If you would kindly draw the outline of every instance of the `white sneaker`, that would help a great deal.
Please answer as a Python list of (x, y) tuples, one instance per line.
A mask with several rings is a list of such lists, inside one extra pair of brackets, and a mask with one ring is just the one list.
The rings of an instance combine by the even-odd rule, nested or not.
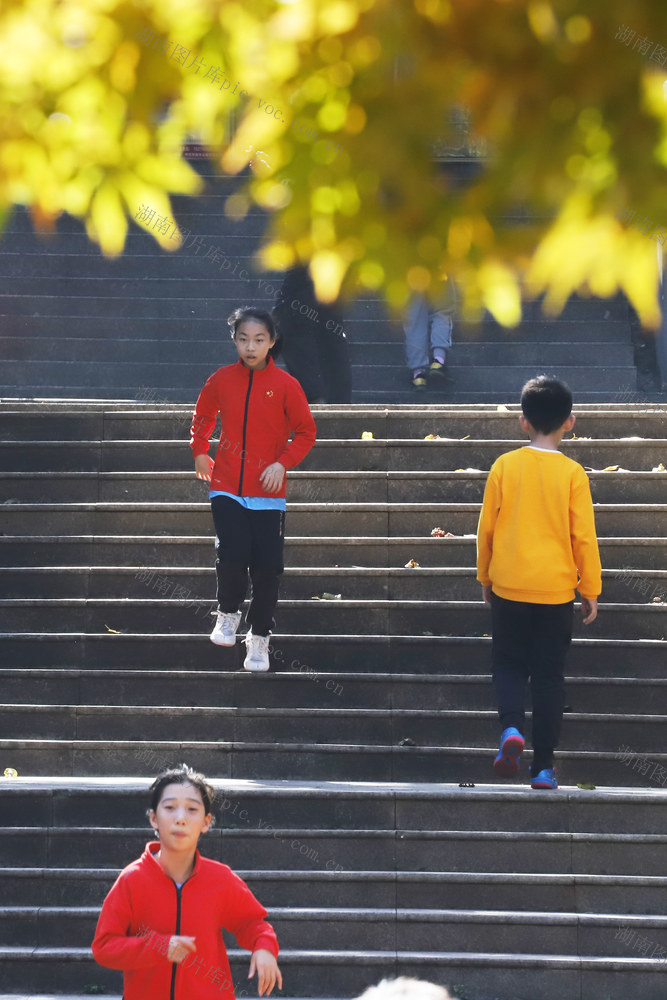
[(228, 646), (235, 646), (236, 634), (241, 618), (241, 612), (233, 613), (225, 613), (218, 611), (216, 623), (210, 635), (210, 640), (217, 645)]
[(251, 628), (245, 638), (247, 653), (244, 662), (244, 669), (253, 672), (263, 672), (268, 671), (270, 667), (269, 658), (269, 637), (253, 635)]

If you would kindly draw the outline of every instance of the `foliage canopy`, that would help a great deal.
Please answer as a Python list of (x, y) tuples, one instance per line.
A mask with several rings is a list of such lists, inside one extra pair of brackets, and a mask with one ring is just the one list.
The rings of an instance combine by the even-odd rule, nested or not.
[[(246, 185), (227, 201), (226, 212), (238, 219), (254, 201), (273, 213), (260, 266), (284, 269), (298, 260), (309, 261), (318, 292), (325, 299), (377, 289), (397, 308), (413, 290), (434, 291), (444, 274), (457, 278), (469, 316), (484, 307), (509, 326), (520, 319), (520, 291), (546, 292), (546, 305), (556, 312), (573, 291), (605, 296), (623, 288), (648, 326), (658, 325), (658, 254), (667, 226), (667, 21), (654, 0), (241, 0), (5, 0), (0, 19), (0, 209), (5, 219), (14, 204), (27, 204), (40, 227), (66, 212), (80, 218), (106, 255), (122, 253), (129, 221), (143, 203), (169, 216), (171, 194), (196, 194), (201, 180), (179, 153), (183, 143), (194, 138), (209, 147), (221, 169), (234, 174), (254, 160)], [(466, 186), (457, 185), (434, 158), (434, 144), (459, 147), (462, 116), (471, 123), (468, 142), (479, 155), (479, 168)], [(150, 228), (166, 249), (178, 246)]]

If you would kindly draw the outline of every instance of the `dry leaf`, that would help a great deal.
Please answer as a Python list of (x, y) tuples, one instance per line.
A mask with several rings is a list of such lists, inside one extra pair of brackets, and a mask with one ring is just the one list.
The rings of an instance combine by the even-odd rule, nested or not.
[(459, 440), (466, 440), (470, 438), (470, 434), (468, 434), (464, 436)]
[(411, 559), (405, 564), (404, 568), (417, 568), (421, 565), (418, 562), (413, 559)]
[(509, 411), (508, 407), (504, 404), (499, 404), (497, 407), (497, 412), (509, 412)]
[(330, 600), (342, 600), (342, 594), (334, 594), (326, 592), (323, 592), (322, 595), (314, 595), (312, 599), (325, 601)]
[(361, 439), (364, 440), (370, 440), (374, 439), (374, 437), (373, 432), (369, 431), (363, 431), (361, 435)]
[(658, 466), (655, 467), (650, 471), (655, 472), (666, 472), (667, 470), (664, 465), (663, 463), (659, 463)]
[(105, 627), (109, 633), (116, 634), (123, 634), (122, 632), (109, 627), (109, 626), (105, 624)]
[(435, 527), (431, 532), (431, 537), (445, 537), (445, 531), (439, 527)]
[(19, 776), (17, 770), (11, 767), (7, 767), (4, 771), (4, 777), (15, 778)]
[(424, 440), (441, 440), (440, 436), (436, 434), (429, 434), (424, 437)]

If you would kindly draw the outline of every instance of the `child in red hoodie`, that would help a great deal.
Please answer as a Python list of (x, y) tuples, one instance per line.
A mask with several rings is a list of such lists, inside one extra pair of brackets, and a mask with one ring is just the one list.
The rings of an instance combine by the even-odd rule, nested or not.
[[(237, 363), (220, 368), (210, 376), (199, 395), (193, 418), (190, 443), (194, 457), (196, 477), (210, 483), (209, 495), (216, 534), (216, 557), (218, 617), (210, 638), (215, 644), (233, 647), (250, 576), (253, 596), (245, 619), (250, 627), (246, 639), (247, 653), (243, 667), (250, 671), (269, 670), (268, 646), (283, 565), (286, 470), (300, 463), (315, 443), (316, 428), (300, 383), (273, 363), (272, 352), (276, 346), (276, 332), (271, 314), (253, 307), (238, 308), (228, 319), (239, 356)], [(221, 419), (221, 435), (214, 460), (208, 455), (209, 441), (219, 412)]]
[(124, 972), (124, 1000), (234, 1000), (233, 984), (221, 927), (234, 933), (240, 945), (252, 952), (249, 979), (257, 972), (259, 996), (270, 994), (276, 984), (282, 990), (282, 977), (277, 963), (278, 943), (272, 926), (265, 920), (267, 913), (244, 882), (225, 865), (202, 857), (197, 849), (198, 837), (212, 826), (211, 805), (215, 792), (203, 776), (185, 765), (162, 772), (153, 782), (149, 819), (160, 841), (147, 843), (145, 853), (122, 871), (104, 902), (91, 948), (98, 964)]

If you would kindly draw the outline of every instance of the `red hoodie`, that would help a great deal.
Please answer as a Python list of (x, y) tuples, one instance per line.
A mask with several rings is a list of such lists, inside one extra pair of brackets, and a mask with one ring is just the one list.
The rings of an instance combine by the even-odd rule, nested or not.
[[(221, 417), (222, 430), (217, 450), (210, 488), (242, 496), (285, 497), (285, 478), (279, 493), (269, 494), (262, 488), (259, 478), (266, 466), (278, 461), (287, 469), (296, 466), (313, 446), (316, 436), (316, 427), (305, 396), (297, 380), (275, 365), (270, 356), (265, 369), (249, 370), (241, 360), (234, 364), (220, 368), (209, 377), (198, 398), (192, 422), (190, 443), (194, 458), (208, 452), (210, 435), (213, 431), (218, 413)], [(292, 441), (288, 443), (291, 430), (295, 433)]]
[[(226, 865), (204, 858), (196, 851), (193, 873), (179, 890), (153, 855), (161, 848), (158, 841), (147, 844), (143, 855), (123, 870), (104, 901), (92, 946), (93, 957), (100, 965), (124, 971), (124, 1000), (234, 1000), (231, 972), (220, 928), (233, 932), (240, 946), (251, 951), (263, 948), (278, 956), (278, 942), (273, 928), (265, 919), (267, 913), (244, 882)], [(166, 956), (171, 935), (194, 936), (198, 950), (179, 963), (169, 962)]]

